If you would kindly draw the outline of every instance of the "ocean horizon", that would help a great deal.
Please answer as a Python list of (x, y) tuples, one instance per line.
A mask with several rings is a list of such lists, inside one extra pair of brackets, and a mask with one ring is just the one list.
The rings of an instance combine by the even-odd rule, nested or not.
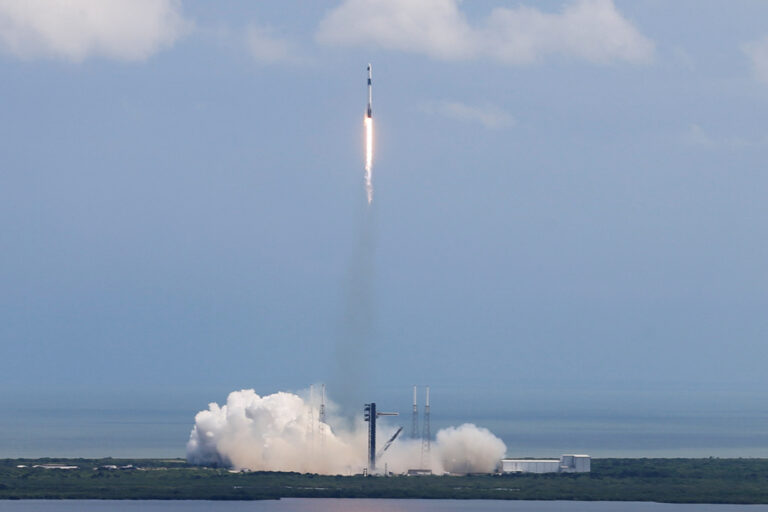
[[(494, 417), (481, 414), (463, 417), (432, 416), (432, 435), (441, 428), (468, 422), (489, 429), (506, 443), (508, 457), (549, 457), (567, 453), (586, 453), (594, 457), (684, 457), (759, 458), (768, 457), (768, 414), (748, 410), (723, 412), (710, 411), (646, 412), (611, 412), (588, 410), (559, 417), (555, 413), (537, 410), (517, 411), (512, 415)], [(185, 447), (194, 422), (195, 410), (151, 408), (17, 408), (6, 408), (7, 413), (0, 417), (0, 458), (83, 457), (149, 458), (185, 457)], [(404, 415), (390, 425), (409, 425), (410, 415)]]

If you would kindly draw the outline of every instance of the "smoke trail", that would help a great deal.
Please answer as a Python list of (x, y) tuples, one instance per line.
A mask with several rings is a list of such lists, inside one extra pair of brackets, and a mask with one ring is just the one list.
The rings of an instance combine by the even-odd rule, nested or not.
[(336, 366), (332, 372), (331, 383), (342, 403), (348, 406), (354, 403), (361, 404), (364, 400), (363, 394), (368, 374), (368, 354), (374, 331), (374, 306), (373, 302), (374, 290), (376, 236), (375, 209), (372, 205), (373, 195), (372, 172), (373, 144), (373, 119), (367, 114), (364, 118), (365, 146), (365, 185), (367, 204), (365, 208), (353, 216), (357, 225), (356, 247), (346, 274), (345, 291), (345, 307), (342, 330), (335, 347), (335, 360)]
[(329, 384), (339, 402), (348, 409), (358, 405), (361, 409), (363, 403), (371, 400), (366, 396), (371, 366), (372, 348), (375, 336), (375, 308), (374, 299), (376, 266), (375, 261), (377, 241), (376, 206), (365, 207), (360, 200), (358, 214), (354, 216), (355, 230), (354, 245), (343, 281), (344, 299), (344, 308), (339, 333), (334, 346), (334, 363)]
[(365, 185), (368, 204), (371, 204), (373, 197), (372, 170), (373, 146), (373, 124), (372, 117), (365, 116), (364, 120), (365, 132), (365, 149), (366, 153), (365, 158)]
[[(190, 463), (221, 466), (239, 469), (306, 472), (324, 474), (358, 474), (367, 463), (366, 445), (368, 428), (360, 416), (348, 430), (341, 427), (343, 423), (333, 412), (336, 408), (332, 402), (327, 402), (331, 413), (327, 417), (327, 423), (320, 422), (317, 413), (319, 404), (292, 393), (280, 392), (262, 397), (249, 389), (230, 393), (224, 406), (212, 402), (208, 409), (198, 412), (187, 446), (187, 458)], [(440, 430), (432, 447), (433, 454), (429, 469), (436, 473), (492, 472), (506, 451), (506, 445), (488, 430), (469, 424)], [(378, 466), (399, 473), (419, 467), (420, 440), (398, 440), (380, 459)], [(386, 439), (394, 433), (396, 427), (379, 420), (380, 439)]]

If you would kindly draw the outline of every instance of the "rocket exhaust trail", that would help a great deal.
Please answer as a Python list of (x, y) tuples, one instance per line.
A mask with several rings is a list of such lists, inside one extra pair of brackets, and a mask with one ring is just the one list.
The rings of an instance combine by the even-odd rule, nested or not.
[(376, 241), (375, 209), (371, 205), (373, 197), (372, 173), (373, 133), (371, 95), (371, 69), (369, 64), (368, 69), (368, 91), (367, 106), (363, 113), (363, 136), (361, 141), (364, 146), (364, 183), (367, 202), (358, 204), (361, 210), (355, 217), (355, 241), (354, 248), (344, 280), (344, 300), (345, 306), (340, 335), (335, 346), (335, 362), (332, 380), (341, 403), (351, 408), (355, 404), (363, 403), (365, 393), (371, 391), (367, 386), (370, 352), (375, 330), (374, 294)]
[(373, 197), (372, 170), (373, 146), (373, 131), (372, 108), (372, 73), (371, 64), (368, 64), (367, 70), (368, 72), (367, 86), (368, 94), (368, 103), (364, 120), (365, 136), (365, 185), (368, 204), (371, 204)]
[(371, 204), (373, 197), (372, 170), (372, 155), (373, 151), (372, 144), (373, 134), (372, 136), (373, 126), (372, 118), (366, 117), (364, 121), (365, 130), (366, 150), (365, 175), (365, 185), (368, 204)]

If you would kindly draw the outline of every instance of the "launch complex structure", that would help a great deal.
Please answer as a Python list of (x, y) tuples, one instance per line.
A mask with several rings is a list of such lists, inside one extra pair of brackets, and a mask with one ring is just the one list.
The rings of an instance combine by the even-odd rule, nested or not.
[[(376, 459), (382, 456), (385, 451), (394, 443), (403, 430), (401, 425), (380, 450), (376, 450), (377, 426), (377, 419), (381, 416), (399, 416), (398, 412), (379, 412), (375, 402), (364, 404), (364, 418), (368, 425), (368, 466), (363, 474), (372, 475), (376, 473)], [(421, 442), (420, 467), (424, 468), (425, 455), (428, 463), (431, 445), (429, 390), (429, 386), (427, 386)], [(411, 434), (412, 439), (418, 439), (418, 419), (417, 386), (414, 386), (413, 391), (412, 429)], [(416, 471), (422, 472), (426, 470), (421, 469)]]
[[(377, 419), (381, 416), (399, 416), (398, 412), (379, 412), (375, 402), (364, 404), (364, 418), (368, 425), (368, 441), (367, 445), (368, 457), (368, 465), (363, 474), (371, 475), (376, 473), (376, 459), (382, 455), (392, 444), (404, 429), (401, 425), (378, 452), (376, 448), (377, 428)], [(369, 62), (367, 66), (367, 103), (364, 116), (365, 138), (365, 185), (368, 204), (372, 203), (373, 195), (372, 172), (373, 142), (372, 76), (372, 66)], [(421, 448), (420, 467), (424, 468), (425, 456), (429, 457), (431, 442), (429, 392), (429, 388), (427, 385), (423, 428), (421, 439)], [(413, 413), (411, 435), (412, 440), (418, 439), (418, 419), (417, 386), (413, 387)]]

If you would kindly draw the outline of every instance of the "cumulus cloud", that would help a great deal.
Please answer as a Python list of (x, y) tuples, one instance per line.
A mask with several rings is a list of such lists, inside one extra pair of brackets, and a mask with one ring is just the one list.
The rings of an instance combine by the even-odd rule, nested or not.
[(462, 121), (479, 123), (489, 129), (501, 129), (514, 125), (514, 120), (510, 115), (500, 108), (491, 104), (479, 105), (470, 105), (456, 101), (444, 101), (440, 102), (431, 102), (423, 105), (422, 110), (428, 113), (442, 116)]
[(23, 59), (46, 58), (56, 58), (78, 62), (91, 57), (102, 57), (128, 61), (144, 60), (158, 51), (170, 46), (190, 28), (191, 24), (182, 16), (179, 0), (0, 0), (0, 47), (4, 52)]
[(514, 64), (532, 62), (547, 54), (560, 54), (579, 58), (596, 63), (606, 63), (616, 60), (638, 62), (649, 61), (653, 51), (653, 43), (637, 31), (632, 24), (620, 14), (611, 0), (578, 0), (557, 13), (545, 13), (536, 9), (522, 6), (512, 9), (500, 8), (493, 10), (489, 18), (485, 44), (486, 50), (501, 61)]
[(423, 0), (415, 2), (411, 0), (345, 0), (342, 4), (331, 12), (321, 21), (317, 35), (319, 41), (332, 44), (349, 45), (372, 43), (388, 49), (416, 52), (443, 59), (452, 59), (471, 56), (475, 51), (472, 45), (473, 33), (455, 0)]
[(743, 45), (742, 49), (749, 58), (751, 60), (753, 71), (758, 80), (768, 83), (768, 36), (766, 36), (761, 39)]
[(321, 21), (316, 36), (321, 43), (350, 46), (367, 44), (389, 49), (422, 54), (438, 59), (451, 60), (486, 57), (508, 64), (524, 64), (533, 62), (549, 55), (563, 55), (602, 64), (618, 61), (638, 63), (651, 61), (654, 50), (653, 42), (641, 34), (616, 8), (612, 0), (575, 0), (556, 12), (546, 12), (527, 6), (493, 9), (481, 25), (472, 26), (459, 8), (459, 0), (422, 0), (418, 2), (407, 0), (346, 0)]
[(277, 35), (272, 28), (252, 25), (246, 29), (246, 45), (250, 54), (256, 61), (267, 64), (279, 62), (295, 62), (297, 59), (293, 46), (288, 40)]
[(709, 133), (698, 124), (693, 123), (683, 132), (679, 138), (680, 142), (684, 145), (702, 149), (729, 150), (738, 150), (763, 147), (768, 145), (768, 135), (747, 137), (737, 136), (726, 136), (720, 135), (716, 136)]

